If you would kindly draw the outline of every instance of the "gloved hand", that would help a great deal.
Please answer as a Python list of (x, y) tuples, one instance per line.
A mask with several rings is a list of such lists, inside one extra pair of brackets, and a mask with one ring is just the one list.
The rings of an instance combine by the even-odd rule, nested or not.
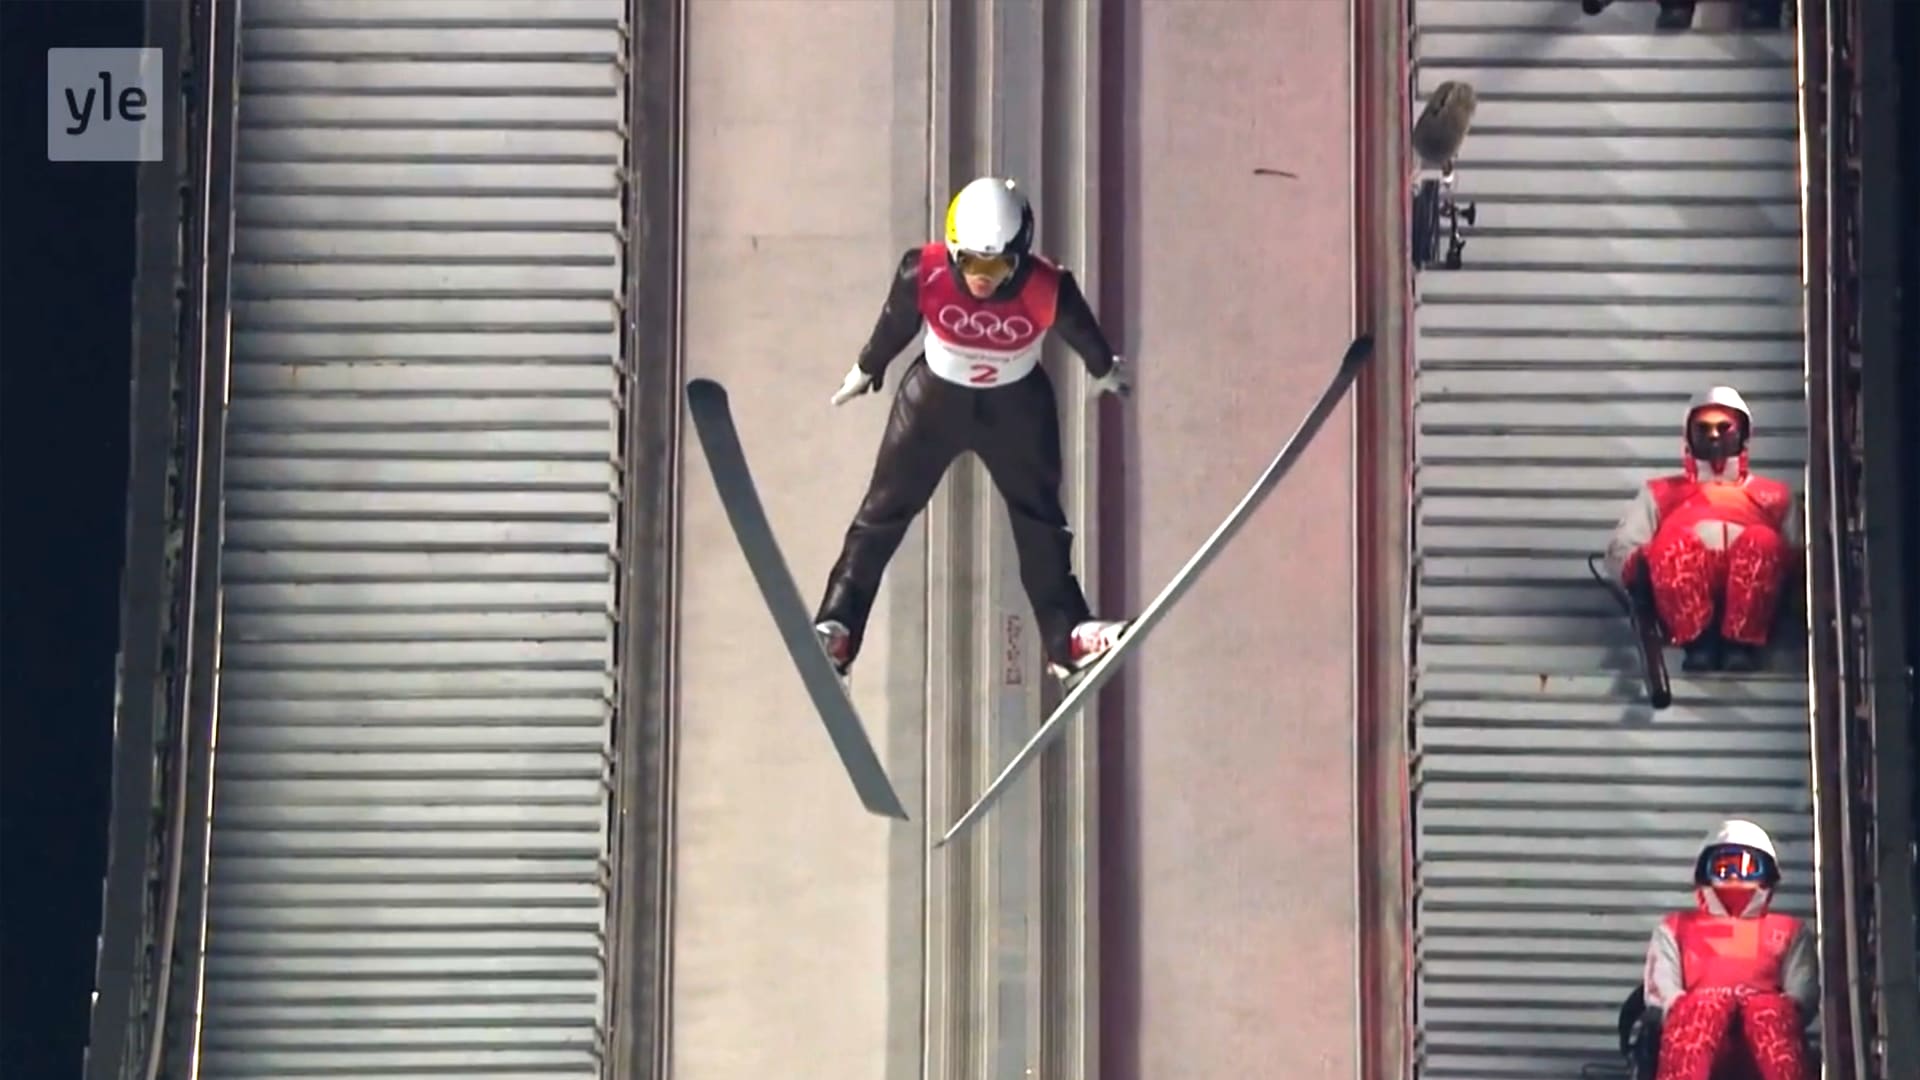
[(840, 387), (830, 398), (832, 405), (838, 406), (855, 397), (871, 391), (878, 387), (878, 381), (863, 371), (856, 363), (847, 373)]
[(1108, 374), (1098, 379), (1092, 384), (1091, 393), (1096, 398), (1102, 394), (1111, 394), (1124, 398), (1130, 396), (1131, 384), (1129, 371), (1123, 358), (1115, 356), (1113, 366)]

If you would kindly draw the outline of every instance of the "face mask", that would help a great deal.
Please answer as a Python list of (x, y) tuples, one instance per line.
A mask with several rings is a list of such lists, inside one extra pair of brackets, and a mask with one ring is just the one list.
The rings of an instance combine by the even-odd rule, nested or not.
[(1714, 407), (1708, 407), (1695, 412), (1689, 421), (1688, 432), (1689, 447), (1695, 457), (1711, 463), (1716, 472), (1743, 449), (1744, 440), (1740, 418), (1730, 410)]
[(1754, 886), (1746, 884), (1716, 884), (1712, 888), (1721, 906), (1729, 915), (1737, 917), (1743, 914), (1759, 892)]

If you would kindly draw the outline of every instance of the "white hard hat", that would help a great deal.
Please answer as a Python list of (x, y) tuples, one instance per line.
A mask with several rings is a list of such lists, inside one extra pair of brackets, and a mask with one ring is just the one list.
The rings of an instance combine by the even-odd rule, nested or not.
[(967, 184), (953, 198), (947, 212), (945, 241), (950, 256), (957, 257), (963, 253), (985, 256), (1023, 257), (1031, 246), (1034, 223), (1031, 205), (1012, 180), (984, 176)]

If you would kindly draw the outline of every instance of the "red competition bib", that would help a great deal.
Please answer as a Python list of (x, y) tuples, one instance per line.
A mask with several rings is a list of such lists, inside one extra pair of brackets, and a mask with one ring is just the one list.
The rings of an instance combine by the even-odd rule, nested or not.
[(930, 370), (947, 381), (979, 389), (1006, 385), (1028, 375), (1038, 363), (1045, 335), (1054, 322), (1061, 274), (1057, 265), (1036, 256), (1027, 256), (1034, 264), (1018, 292), (1005, 299), (979, 300), (969, 294), (950, 269), (945, 245), (932, 242), (923, 248), (920, 260), (918, 305), (927, 327), (923, 347)]

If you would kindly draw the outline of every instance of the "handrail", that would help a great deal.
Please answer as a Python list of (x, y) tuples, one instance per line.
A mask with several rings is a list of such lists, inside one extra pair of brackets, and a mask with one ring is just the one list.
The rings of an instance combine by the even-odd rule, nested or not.
[[(1853, 1075), (1861, 1080), (1871, 1077), (1872, 1045), (1862, 998), (1870, 999), (1872, 973), (1862, 954), (1865, 930), (1860, 900), (1872, 890), (1871, 874), (1862, 875), (1860, 839), (1871, 834), (1871, 818), (1861, 819), (1857, 788), (1856, 709), (1860, 701), (1860, 653), (1856, 647), (1858, 565), (1851, 549), (1852, 520), (1857, 510), (1857, 477), (1852, 463), (1855, 431), (1853, 420), (1858, 352), (1857, 260), (1859, 220), (1855, 209), (1859, 183), (1856, 111), (1857, 18), (1852, 0), (1826, 0), (1827, 118), (1825, 173), (1828, 211), (1826, 280), (1829, 312), (1824, 363), (1825, 412), (1824, 471), (1828, 484), (1827, 528), (1832, 532), (1825, 572), (1831, 576), (1835, 714), (1830, 718), (1836, 832), (1842, 894), (1836, 901), (1846, 982), (1844, 990)], [(1829, 997), (1837, 997), (1840, 988), (1828, 987)]]
[(175, 283), (179, 266), (179, 194), (182, 185), (184, 109), (180, 72), (191, 64), (184, 55), (186, 13), (176, 5), (149, 3), (145, 15), (144, 45), (162, 50), (162, 100), (175, 106), (162, 112), (164, 127), (161, 158), (138, 167), (136, 232), (137, 264), (134, 292), (127, 529), (123, 561), (108, 849), (89, 1036), (82, 1071), (87, 1080), (117, 1080), (130, 1057), (144, 1054), (142, 1031), (151, 1002), (151, 945), (155, 935), (147, 905), (148, 879), (166, 853), (153, 848), (158, 749), (169, 718), (164, 704), (168, 677), (166, 630), (172, 572), (168, 541), (172, 522), (169, 481), (178, 448), (173, 422), (177, 318)]
[(1880, 1080), (1920, 1075), (1920, 1033), (1910, 1019), (1920, 1013), (1920, 963), (1916, 959), (1914, 852), (1914, 670), (1909, 666), (1914, 626), (1908, 600), (1916, 571), (1910, 547), (1920, 515), (1903, 483), (1912, 484), (1910, 413), (1915, 383), (1910, 359), (1919, 325), (1912, 261), (1920, 215), (1914, 211), (1910, 188), (1915, 176), (1913, 102), (1919, 62), (1903, 47), (1920, 20), (1912, 5), (1854, 1), (1855, 89), (1860, 186), (1850, 208), (1861, 225), (1856, 267), (1859, 363), (1852, 392), (1857, 428), (1854, 451), (1857, 487), (1849, 538), (1859, 564), (1852, 601), (1862, 617), (1856, 647), (1859, 658), (1858, 706), (1850, 712), (1859, 749), (1852, 789), (1868, 827), (1855, 840), (1868, 886), (1855, 901), (1868, 928), (1861, 1009), (1870, 1034), (1872, 1074)]
[(1799, 121), (1801, 152), (1805, 342), (1809, 446), (1806, 486), (1810, 699), (1811, 769), (1814, 800), (1816, 895), (1822, 994), (1821, 1046), (1829, 1077), (1856, 1077), (1858, 1034), (1849, 986), (1853, 974), (1850, 905), (1852, 870), (1846, 834), (1847, 790), (1843, 745), (1843, 688), (1849, 676), (1837, 606), (1840, 550), (1835, 543), (1840, 524), (1835, 495), (1834, 362), (1834, 192), (1830, 177), (1836, 157), (1829, 21), (1838, 0), (1803, 0), (1798, 11)]
[(220, 639), (220, 564), (227, 394), (230, 370), (230, 279), (234, 218), (234, 158), (237, 123), (238, 32), (242, 0), (194, 0), (192, 29), (201, 75), (196, 88), (198, 121), (190, 148), (201, 184), (186, 219), (194, 225), (185, 235), (189, 253), (187, 287), (198, 302), (188, 313), (185, 356), (196, 368), (188, 430), (195, 461), (186, 508), (182, 555), (188, 560), (180, 631), (184, 636), (176, 695), (179, 717), (170, 828), (174, 854), (164, 896), (167, 916), (162, 926), (167, 977), (157, 985), (161, 1035), (150, 1046), (146, 1077), (187, 1078), (197, 1075), (213, 757), (217, 719), (216, 685)]
[(679, 472), (684, 178), (686, 0), (627, 0), (629, 149), (625, 172), (627, 237), (622, 412), (625, 499), (619, 538), (618, 661), (622, 668), (614, 719), (615, 776), (611, 911), (605, 1023), (608, 1035), (601, 1075), (620, 1080), (659, 1080), (669, 1073), (674, 766), (676, 612), (678, 572)]
[(1354, 333), (1374, 336), (1383, 354), (1356, 381), (1351, 435), (1354, 584), (1353, 611), (1353, 784), (1354, 796), (1358, 1075), (1365, 1080), (1383, 1080), (1411, 1074), (1415, 1058), (1414, 960), (1409, 887), (1412, 879), (1411, 810), (1407, 774), (1411, 588), (1410, 510), (1413, 271), (1408, 244), (1410, 216), (1406, 163), (1414, 77), (1411, 64), (1412, 0), (1356, 0), (1349, 38), (1354, 223), (1352, 232)]
[[(162, 160), (140, 167), (138, 233), (127, 549), (124, 564), (112, 810), (94, 1003), (83, 1075), (92, 1080), (156, 1077), (166, 1040), (183, 881), (200, 879), (200, 867), (189, 854), (193, 807), (185, 796), (196, 755), (204, 755), (208, 742), (194, 720), (211, 667), (203, 663), (215, 578), (207, 550), (219, 537), (207, 492), (217, 490), (224, 382), (226, 226), (210, 231), (203, 222), (231, 218), (230, 180), (208, 163), (223, 124), (208, 124), (209, 107), (232, 76), (230, 40), (225, 64), (215, 48), (236, 12), (233, 0), (149, 1), (145, 44), (162, 50), (165, 131)], [(212, 350), (203, 328), (218, 325)]]
[(1859, 1077), (1912, 1076), (1916, 1055), (1914, 964), (1911, 791), (1911, 674), (1907, 671), (1903, 598), (1907, 573), (1904, 530), (1911, 527), (1897, 463), (1902, 443), (1900, 368), (1907, 364), (1896, 278), (1903, 244), (1912, 242), (1898, 226), (1903, 199), (1895, 81), (1902, 61), (1893, 8), (1859, 0), (1833, 0), (1829, 24), (1833, 45), (1833, 184), (1836, 312), (1830, 362), (1832, 429), (1842, 444), (1834, 447), (1835, 517), (1842, 543), (1834, 550), (1838, 641), (1846, 675), (1840, 686), (1842, 767), (1847, 784), (1843, 821), (1847, 874), (1849, 994)]

